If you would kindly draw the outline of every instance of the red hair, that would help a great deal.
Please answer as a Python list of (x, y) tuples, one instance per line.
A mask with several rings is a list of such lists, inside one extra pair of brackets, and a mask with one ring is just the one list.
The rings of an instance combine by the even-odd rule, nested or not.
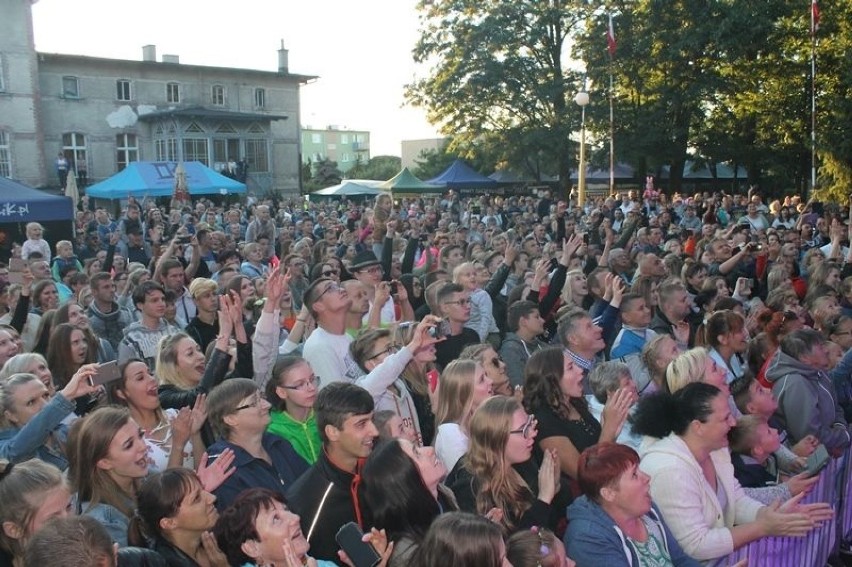
[(617, 484), (620, 476), (633, 465), (638, 465), (640, 459), (638, 453), (629, 446), (611, 442), (603, 442), (592, 446), (583, 451), (579, 458), (577, 469), (577, 480), (580, 490), (591, 500), (597, 502), (600, 498), (601, 489)]

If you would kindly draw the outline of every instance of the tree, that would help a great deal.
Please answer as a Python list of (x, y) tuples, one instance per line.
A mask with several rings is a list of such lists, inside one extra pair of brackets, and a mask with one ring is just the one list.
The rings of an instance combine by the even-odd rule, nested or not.
[(397, 174), (401, 169), (401, 158), (394, 156), (377, 156), (372, 158), (366, 163), (358, 162), (348, 173), (348, 178), (355, 179), (387, 180)]
[(314, 165), (311, 178), (304, 184), (306, 192), (311, 192), (316, 190), (335, 185), (340, 183), (343, 175), (337, 167), (337, 163), (328, 159), (319, 159)]
[(449, 150), (465, 158), (486, 156), (492, 163), (501, 162), (529, 171), (532, 164), (526, 157), (535, 155), (539, 160), (552, 165), (566, 183), (574, 160), (576, 145), (569, 140), (579, 121), (579, 112), (569, 104), (578, 83), (577, 75), (566, 68), (563, 55), (568, 34), (577, 24), (579, 0), (518, 0), (511, 2), (496, 0), (423, 0), (418, 4), (423, 31), (414, 51), (414, 61), (431, 64), (430, 75), (407, 86), (406, 97), (409, 103), (426, 108), (429, 120), (445, 134), (454, 137)]

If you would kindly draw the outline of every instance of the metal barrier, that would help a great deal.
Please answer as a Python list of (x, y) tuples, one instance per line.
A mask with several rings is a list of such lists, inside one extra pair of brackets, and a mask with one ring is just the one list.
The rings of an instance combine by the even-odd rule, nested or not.
[(817, 483), (812, 490), (801, 502), (805, 503), (826, 502), (833, 504), (835, 515), (831, 522), (826, 522), (802, 538), (784, 537), (769, 537), (758, 540), (741, 548), (715, 564), (721, 566), (733, 565), (742, 560), (748, 559), (748, 567), (824, 567), (828, 559), (836, 550), (841, 540), (846, 540), (852, 531), (852, 481), (850, 475), (849, 459), (852, 452), (851, 447), (842, 459), (835, 459), (823, 470)]

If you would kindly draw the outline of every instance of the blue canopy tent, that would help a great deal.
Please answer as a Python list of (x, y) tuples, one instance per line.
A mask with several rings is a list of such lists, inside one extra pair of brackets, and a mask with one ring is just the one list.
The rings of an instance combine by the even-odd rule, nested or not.
[(461, 160), (457, 159), (442, 173), (438, 176), (432, 179), (426, 181), (426, 183), (434, 185), (445, 185), (447, 189), (472, 190), (479, 190), (493, 188), (497, 188), (498, 182), (477, 172)]
[[(58, 240), (73, 239), (73, 230), (74, 208), (71, 198), (49, 194), (32, 188), (7, 178), (0, 177), (0, 231), (7, 233), (5, 240), (7, 247), (13, 242), (22, 242), (26, 238), (24, 227), (28, 222), (38, 222), (44, 225), (46, 239), (53, 244)], [(8, 250), (0, 250), (0, 256), (4, 256)]]
[(0, 177), (0, 223), (40, 222), (59, 221), (72, 221), (74, 217), (73, 204), (71, 198), (62, 196), (52, 195), (32, 188), (7, 178)]
[[(170, 197), (174, 191), (176, 162), (131, 162), (125, 169), (105, 180), (86, 188), (86, 194), (91, 197), (113, 200), (126, 199), (129, 195), (137, 198), (154, 197)], [(246, 185), (219, 173), (199, 162), (183, 162), (190, 195), (206, 195), (217, 194), (226, 195), (246, 192)]]

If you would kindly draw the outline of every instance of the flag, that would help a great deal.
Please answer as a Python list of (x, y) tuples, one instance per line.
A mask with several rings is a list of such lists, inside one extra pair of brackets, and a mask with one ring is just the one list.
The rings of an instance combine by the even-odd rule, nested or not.
[(817, 0), (812, 0), (811, 7), (811, 35), (814, 36), (819, 29), (820, 17), (820, 12)]
[[(612, 15), (610, 14), (609, 16), (607, 34), (607, 48), (609, 53), (611, 57), (615, 54), (617, 44), (614, 32), (614, 29)], [(816, 4), (816, 0), (813, 0), (815, 6)]]

